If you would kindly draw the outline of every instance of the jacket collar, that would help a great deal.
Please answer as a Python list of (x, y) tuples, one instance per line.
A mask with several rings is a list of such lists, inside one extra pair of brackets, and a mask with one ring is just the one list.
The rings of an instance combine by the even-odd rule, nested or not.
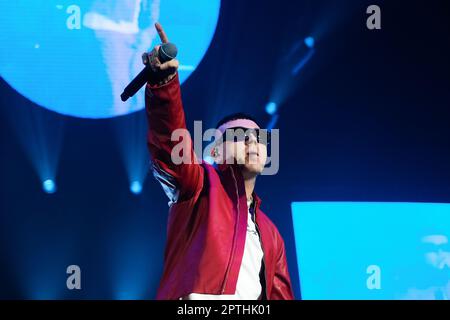
[(253, 191), (252, 197), (253, 195), (253, 199), (255, 203), (255, 213), (258, 212), (259, 209), (262, 201), (261, 200), (259, 196), (254, 192)]

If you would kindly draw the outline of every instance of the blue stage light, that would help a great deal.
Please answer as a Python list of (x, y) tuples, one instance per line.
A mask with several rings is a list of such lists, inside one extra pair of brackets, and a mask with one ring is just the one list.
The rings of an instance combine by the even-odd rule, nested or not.
[(313, 48), (315, 43), (315, 41), (313, 37), (309, 36), (310, 37), (306, 37), (304, 41), (305, 45), (309, 48)]
[(49, 194), (56, 192), (56, 186), (55, 182), (51, 179), (46, 179), (48, 180), (43, 181), (42, 186), (45, 192)]
[(267, 103), (267, 104), (265, 108), (266, 112), (270, 115), (274, 115), (272, 114), (276, 113), (277, 109), (277, 104), (274, 102), (271, 102)]
[(133, 181), (130, 186), (130, 191), (135, 194), (140, 194), (142, 190), (142, 186), (140, 182), (138, 181)]

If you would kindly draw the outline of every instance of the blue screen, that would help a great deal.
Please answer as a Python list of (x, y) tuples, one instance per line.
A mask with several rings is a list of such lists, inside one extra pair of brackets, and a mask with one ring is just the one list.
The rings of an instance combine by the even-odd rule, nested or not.
[(179, 75), (182, 83), (194, 71), (204, 55), (212, 39), (217, 23), (220, 7), (220, 0), (197, 0), (193, 1), (177, 0), (79, 0), (72, 1), (61, 0), (17, 0), (13, 1), (1, 1), (0, 7), (2, 16), (0, 20), (0, 74), (15, 90), (38, 105), (66, 115), (90, 118), (104, 118), (122, 115), (142, 109), (144, 105), (142, 91), (124, 103), (119, 98), (124, 88), (143, 68), (141, 54), (161, 42), (154, 28), (154, 23), (158, 21), (162, 24), (171, 42), (177, 45), (179, 53), (177, 57), (180, 61)]
[(450, 299), (450, 204), (418, 203), (311, 202), (293, 202), (292, 209), (296, 249), (302, 295), (303, 299)]

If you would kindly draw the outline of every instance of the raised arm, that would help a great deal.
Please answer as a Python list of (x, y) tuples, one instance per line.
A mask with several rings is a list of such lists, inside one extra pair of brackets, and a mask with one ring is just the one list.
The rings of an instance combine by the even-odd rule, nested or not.
[[(145, 97), (146, 113), (149, 125), (147, 140), (149, 150), (152, 158), (153, 170), (155, 176), (172, 202), (188, 199), (195, 195), (203, 186), (203, 168), (196, 159), (191, 138), (186, 128), (185, 116), (181, 98), (180, 84), (177, 72), (178, 61), (174, 59), (161, 64), (157, 57), (158, 45), (147, 56), (143, 63), (149, 63), (157, 75), (158, 80), (149, 82), (146, 87)], [(155, 26), (161, 39), (162, 43), (167, 43), (168, 39), (161, 26), (157, 23)], [(186, 132), (180, 138), (172, 139), (172, 135), (175, 130), (179, 132)], [(179, 149), (181, 142), (183, 147), (181, 152), (172, 153), (175, 146)], [(184, 163), (179, 163), (181, 155), (185, 159)]]

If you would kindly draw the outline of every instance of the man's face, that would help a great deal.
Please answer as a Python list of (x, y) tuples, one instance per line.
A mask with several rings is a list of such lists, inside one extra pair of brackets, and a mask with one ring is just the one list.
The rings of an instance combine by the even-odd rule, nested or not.
[(238, 119), (227, 122), (217, 129), (222, 133), (222, 139), (223, 143), (219, 143), (217, 147), (219, 155), (215, 157), (216, 162), (229, 163), (236, 163), (242, 165), (243, 172), (248, 174), (255, 175), (259, 174), (263, 171), (267, 158), (267, 143), (270, 139), (270, 136), (266, 130), (261, 130), (260, 128), (254, 121), (246, 119)]
[(445, 268), (450, 268), (450, 252), (446, 250), (446, 246), (448, 246), (448, 239), (446, 235), (438, 234), (434, 235), (428, 235), (422, 238), (422, 242), (425, 244), (432, 245), (432, 246), (425, 254), (425, 258), (427, 263), (437, 269), (441, 270)]

